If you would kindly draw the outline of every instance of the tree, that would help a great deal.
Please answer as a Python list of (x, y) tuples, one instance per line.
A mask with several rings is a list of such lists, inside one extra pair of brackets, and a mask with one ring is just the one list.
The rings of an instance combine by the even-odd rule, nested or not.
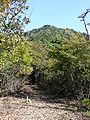
[(25, 81), (25, 77), (32, 72), (33, 69), (32, 69), (31, 65), (32, 61), (32, 57), (31, 53), (32, 51), (31, 46), (31, 42), (26, 41), (24, 37), (22, 41), (22, 38), (21, 37), (13, 34), (12, 37), (10, 34), (8, 37), (4, 37), (3, 34), (0, 38), (2, 43), (0, 45), (0, 75), (1, 87), (1, 91), (6, 93), (11, 92), (13, 92), (18, 91), (18, 90)]
[[(30, 22), (29, 18), (26, 17), (25, 11), (28, 10), (29, 7), (26, 4), (26, 0), (3, 0), (1, 1), (0, 2), (0, 38), (0, 74), (1, 88), (2, 92), (8, 93), (10, 91), (16, 90), (18, 89), (16, 88), (20, 88), (21, 83), (27, 75), (31, 73), (32, 69), (31, 64), (32, 60), (31, 53), (31, 42), (26, 41), (26, 40), (22, 35), (24, 25), (29, 23)], [(16, 89), (14, 89), (15, 87)]]
[(18, 33), (19, 34), (23, 32), (23, 29), (21, 29), (25, 26), (24, 25), (29, 23), (30, 21), (28, 17), (26, 17), (26, 11), (28, 10), (29, 6), (26, 5), (26, 0), (9, 0), (5, 1), (7, 0), (2, 0), (2, 2), (0, 2), (0, 32), (2, 32), (6, 34), (11, 33), (13, 31), (14, 33)]
[(89, 39), (89, 32), (87, 26), (88, 25), (90, 25), (90, 23), (88, 23), (86, 22), (86, 18), (87, 14), (89, 14), (90, 13), (90, 9), (87, 9), (85, 13), (81, 14), (78, 18), (82, 19), (80, 20), (83, 21), (84, 25), (87, 35), (86, 38), (88, 42)]

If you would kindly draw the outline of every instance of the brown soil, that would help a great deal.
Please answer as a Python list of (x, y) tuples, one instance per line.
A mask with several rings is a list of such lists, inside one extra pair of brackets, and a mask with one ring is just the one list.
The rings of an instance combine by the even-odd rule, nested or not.
[[(11, 96), (7, 97), (1, 97), (0, 100), (0, 120), (90, 120), (90, 118), (87, 118), (83, 116), (81, 112), (77, 112), (76, 109), (74, 102), (76, 101), (69, 101), (61, 99), (52, 99), (52, 97), (44, 94), (44, 92), (41, 92), (37, 85), (26, 85), (22, 90), (22, 92), (18, 95), (14, 95), (12, 98)], [(30, 100), (28, 102), (27, 99), (27, 95)]]

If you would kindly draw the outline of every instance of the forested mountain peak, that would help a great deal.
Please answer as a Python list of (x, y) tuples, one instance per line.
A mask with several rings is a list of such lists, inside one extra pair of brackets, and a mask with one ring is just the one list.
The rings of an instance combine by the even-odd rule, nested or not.
[(44, 25), (43, 27), (36, 29), (34, 29), (30, 31), (25, 32), (25, 37), (26, 37), (31, 40), (37, 40), (45, 42), (56, 42), (54, 41), (64, 39), (68, 40), (72, 40), (72, 38), (77, 37), (81, 39), (84, 39), (85, 38), (85, 34), (83, 33), (78, 32), (72, 29), (66, 28), (67, 29), (59, 28), (58, 28), (54, 26), (48, 25)]

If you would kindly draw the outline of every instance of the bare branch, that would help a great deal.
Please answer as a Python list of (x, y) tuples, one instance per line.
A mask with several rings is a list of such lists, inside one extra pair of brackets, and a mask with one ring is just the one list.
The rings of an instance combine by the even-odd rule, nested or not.
[(79, 21), (83, 21), (86, 32), (87, 36), (86, 34), (86, 38), (89, 42), (89, 32), (87, 26), (88, 24), (86, 22), (85, 16), (86, 17), (89, 12), (90, 14), (90, 9), (86, 9), (86, 12), (82, 14), (78, 17), (78, 18), (82, 19)]

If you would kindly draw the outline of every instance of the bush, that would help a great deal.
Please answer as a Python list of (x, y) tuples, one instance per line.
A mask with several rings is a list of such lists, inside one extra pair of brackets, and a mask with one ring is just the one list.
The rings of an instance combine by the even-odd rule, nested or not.
[(90, 108), (90, 99), (85, 99), (87, 98), (84, 99), (81, 101), (83, 105), (85, 105), (89, 110)]
[(1, 89), (0, 87), (1, 92), (7, 93), (10, 92), (18, 91), (21, 86), (22, 86), (21, 84), (25, 82), (23, 81), (26, 76), (32, 72), (31, 61), (32, 63), (31, 48), (31, 42), (26, 41), (25, 38), (22, 38), (18, 35), (12, 34), (14, 35), (11, 35), (7, 37), (0, 37), (1, 42), (0, 45), (0, 79), (1, 83), (0, 81)]

